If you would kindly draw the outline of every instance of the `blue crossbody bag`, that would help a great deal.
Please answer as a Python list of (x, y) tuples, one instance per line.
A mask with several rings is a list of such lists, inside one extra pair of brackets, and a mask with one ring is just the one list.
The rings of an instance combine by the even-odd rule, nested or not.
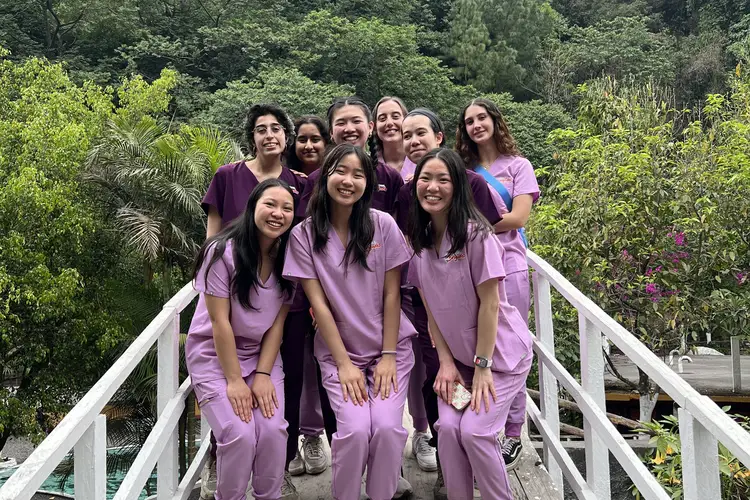
[[(503, 184), (492, 175), (487, 169), (480, 165), (474, 167), (474, 171), (482, 176), (490, 186), (492, 186), (504, 202), (509, 211), (512, 211), (512, 198), (510, 194)], [(523, 242), (525, 247), (528, 248), (528, 242), (526, 237), (524, 228), (520, 228), (519, 233)]]

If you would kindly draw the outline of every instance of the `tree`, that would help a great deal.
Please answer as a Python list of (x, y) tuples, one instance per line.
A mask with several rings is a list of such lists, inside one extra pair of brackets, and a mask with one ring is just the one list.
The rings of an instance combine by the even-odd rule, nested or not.
[[(11, 434), (26, 435), (40, 431), (34, 415), (38, 408), (53, 412), (63, 410), (99, 376), (103, 354), (125, 336), (125, 319), (114, 300), (111, 285), (121, 269), (119, 243), (108, 228), (86, 190), (81, 188), (79, 178), (89, 147), (98, 140), (105, 122), (113, 113), (112, 93), (94, 85), (79, 87), (72, 83), (61, 66), (32, 58), (20, 65), (7, 59), (7, 50), (0, 53), (0, 367), (0, 449)], [(153, 86), (130, 85), (119, 94), (123, 114), (135, 115), (163, 110), (158, 94), (162, 81)]]
[[(746, 276), (750, 261), (747, 236), (750, 232), (745, 214), (750, 213), (750, 177), (747, 136), (749, 91), (747, 82), (738, 82), (735, 91), (728, 97), (716, 96), (709, 98), (704, 122), (697, 121), (687, 112), (673, 109), (674, 97), (650, 85), (623, 85), (609, 79), (582, 86), (577, 128), (552, 132), (560, 165), (545, 172), (549, 175), (545, 196), (534, 212), (530, 230), (533, 247), (655, 353), (663, 355), (690, 342), (704, 341), (708, 333), (717, 341), (745, 328), (748, 322), (728, 313), (734, 308), (747, 311), (750, 297)], [(658, 390), (642, 371), (638, 381), (620, 379), (641, 394), (641, 420), (649, 421)], [(683, 134), (678, 126), (689, 121), (693, 121)]]

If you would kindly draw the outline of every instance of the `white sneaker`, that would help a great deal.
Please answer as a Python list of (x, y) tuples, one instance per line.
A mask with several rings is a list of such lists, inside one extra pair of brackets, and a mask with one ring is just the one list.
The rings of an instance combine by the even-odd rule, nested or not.
[(408, 496), (413, 492), (412, 487), (410, 483), (402, 476), (400, 476), (398, 482), (397, 489), (392, 499), (399, 499), (404, 498)]
[(210, 456), (201, 472), (201, 483), (200, 496), (201, 500), (214, 500), (217, 482), (216, 461)]
[(416, 459), (421, 470), (431, 472), (436, 471), (438, 467), (437, 464), (435, 448), (429, 445), (430, 435), (426, 432), (417, 432), (415, 431), (412, 437), (412, 452)]
[(303, 460), (299, 450), (298, 449), (295, 458), (290, 462), (289, 467), (289, 473), (293, 476), (297, 476), (305, 473), (305, 464)]
[(302, 445), (304, 456), (304, 468), (308, 474), (319, 474), (325, 471), (329, 465), (328, 458), (324, 449), (322, 440), (320, 436), (304, 436)]
[(299, 500), (299, 496), (297, 491), (292, 481), (291, 476), (289, 472), (285, 471), (284, 475), (284, 479), (281, 490), (281, 500)]

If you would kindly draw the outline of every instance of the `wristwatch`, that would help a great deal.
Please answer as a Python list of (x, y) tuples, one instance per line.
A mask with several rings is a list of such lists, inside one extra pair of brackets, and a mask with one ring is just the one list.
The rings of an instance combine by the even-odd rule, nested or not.
[(490, 368), (492, 365), (492, 360), (479, 356), (474, 355), (474, 362), (475, 366), (477, 366), (481, 368)]

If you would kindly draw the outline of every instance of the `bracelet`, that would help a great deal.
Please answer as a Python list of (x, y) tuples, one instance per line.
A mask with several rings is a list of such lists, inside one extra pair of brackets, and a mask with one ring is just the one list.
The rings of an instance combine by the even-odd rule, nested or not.
[(261, 371), (256, 370), (256, 374), (266, 375), (270, 377), (271, 375), (271, 374), (267, 372)]
[(383, 350), (382, 352), (381, 350), (381, 355), (385, 355), (388, 354), (393, 355), (397, 355), (397, 351), (393, 350)]

